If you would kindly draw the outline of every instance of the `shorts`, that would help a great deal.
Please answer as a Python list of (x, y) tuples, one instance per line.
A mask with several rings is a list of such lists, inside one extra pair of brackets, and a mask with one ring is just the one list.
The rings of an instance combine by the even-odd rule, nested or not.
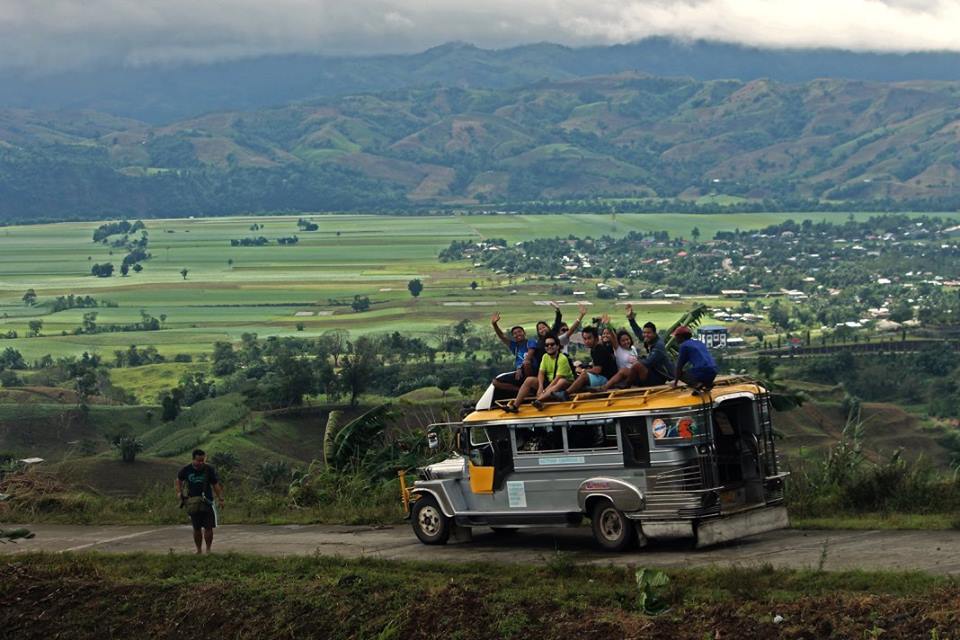
[(588, 386), (592, 388), (595, 387), (600, 387), (608, 382), (608, 378), (602, 375), (596, 374), (591, 372), (587, 372), (588, 378)]
[(217, 515), (214, 507), (212, 505), (210, 510), (190, 515), (191, 522), (194, 530), (209, 529), (217, 528)]

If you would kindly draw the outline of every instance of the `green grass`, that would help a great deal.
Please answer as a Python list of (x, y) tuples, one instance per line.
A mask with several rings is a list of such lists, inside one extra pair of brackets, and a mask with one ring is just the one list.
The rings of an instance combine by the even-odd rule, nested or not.
[[(91, 263), (111, 261), (118, 266), (125, 252), (90, 241), (97, 222), (0, 227), (0, 332), (15, 330), (25, 337), (29, 320), (43, 319), (42, 337), (0, 341), (0, 348), (14, 347), (30, 360), (46, 355), (63, 356), (95, 351), (111, 357), (114, 350), (154, 344), (165, 355), (206, 353), (215, 340), (237, 340), (244, 331), (266, 336), (314, 336), (334, 327), (357, 333), (399, 330), (429, 337), (435, 327), (468, 318), (484, 325), (494, 307), (502, 310), (505, 320), (528, 323), (549, 314), (532, 302), (551, 298), (549, 283), (523, 282), (516, 284), (465, 263), (441, 264), (435, 256), (453, 240), (501, 237), (512, 242), (547, 236), (624, 235), (631, 231), (667, 230), (674, 236), (688, 236), (695, 225), (706, 239), (719, 230), (756, 229), (791, 218), (834, 219), (847, 214), (622, 214), (614, 217), (588, 214), (408, 217), (356, 215), (306, 215), (321, 226), (317, 232), (298, 232), (295, 216), (148, 220), (151, 258), (142, 273), (102, 279), (89, 276)], [(84, 309), (50, 313), (51, 298), (72, 293), (113, 301), (119, 307), (96, 309), (100, 325), (130, 323), (139, 319), (140, 310), (167, 317), (163, 331), (68, 336), (80, 323)], [(273, 238), (298, 234), (298, 246), (229, 247), (229, 239), (258, 235)], [(328, 299), (350, 300), (355, 294), (368, 295), (375, 304), (370, 312), (356, 315), (346, 306), (330, 306)], [(689, 303), (647, 309), (656, 323), (674, 319), (678, 311)], [(407, 280), (420, 277), (426, 286), (419, 300), (413, 300), (406, 289)], [(26, 308), (19, 299), (29, 287), (38, 291), (40, 305)], [(597, 313), (614, 307), (593, 299)], [(473, 293), (468, 286), (475, 279), (482, 288)], [(179, 273), (182, 268), (190, 269), (186, 281)], [(252, 232), (253, 223), (265, 226)]]
[(960, 517), (953, 513), (915, 514), (894, 513), (880, 514), (863, 514), (822, 517), (792, 518), (790, 523), (793, 528), (804, 529), (876, 530), (955, 530), (960, 528)]
[(466, 639), (608, 637), (733, 638), (879, 637), (954, 638), (960, 628), (956, 612), (943, 603), (955, 601), (960, 591), (955, 580), (916, 573), (786, 571), (768, 566), (667, 570), (668, 584), (654, 592), (670, 609), (656, 617), (643, 613), (633, 567), (566, 566), (556, 561), (533, 565), (446, 564), (329, 557), (268, 558), (233, 554), (202, 557), (168, 554), (99, 555), (92, 554), (30, 554), (0, 557), (0, 625), (15, 637), (49, 637), (66, 627), (75, 638), (111, 637), (134, 630), (146, 637), (170, 636), (187, 620), (193, 633), (236, 638), (402, 638), (416, 640), (441, 637)]
[(114, 369), (109, 370), (112, 383), (133, 394), (139, 402), (147, 404), (156, 403), (160, 393), (177, 386), (184, 375), (199, 372), (208, 373), (209, 366), (203, 363), (178, 363), (170, 362), (166, 363), (130, 368)]

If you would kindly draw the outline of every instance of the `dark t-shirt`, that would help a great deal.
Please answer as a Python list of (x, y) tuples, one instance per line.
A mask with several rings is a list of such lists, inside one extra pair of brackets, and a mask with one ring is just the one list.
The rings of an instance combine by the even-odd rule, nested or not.
[(591, 367), (602, 367), (601, 375), (609, 379), (613, 377), (618, 372), (618, 368), (613, 350), (609, 345), (605, 345), (601, 343), (594, 346), (591, 350)]
[[(178, 475), (178, 479), (187, 483), (187, 493), (188, 497), (200, 496), (203, 492), (209, 500), (213, 501), (213, 494), (212, 485), (219, 483), (219, 479), (216, 471), (214, 467), (206, 464), (198, 471), (192, 464), (188, 464), (179, 471)], [(204, 486), (205, 482), (209, 483), (204, 493)], [(205, 476), (204, 467), (207, 471)]]

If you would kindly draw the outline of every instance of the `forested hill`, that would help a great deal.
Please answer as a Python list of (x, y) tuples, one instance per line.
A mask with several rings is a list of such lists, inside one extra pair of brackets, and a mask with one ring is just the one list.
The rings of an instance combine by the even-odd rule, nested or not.
[(213, 215), (245, 212), (371, 209), (397, 210), (421, 206), (521, 203), (530, 211), (543, 206), (542, 201), (627, 197), (617, 207), (669, 205), (717, 194), (767, 207), (829, 202), (830, 206), (956, 207), (960, 198), (960, 82), (875, 83), (833, 79), (791, 85), (767, 80), (750, 81), (674, 79), (624, 74), (535, 84), (523, 88), (494, 90), (434, 87), (332, 98), (265, 110), (215, 113), (158, 127), (102, 114), (8, 110), (0, 112), (0, 216), (7, 220), (34, 217)]
[(467, 88), (506, 88), (522, 86), (545, 79), (559, 80), (636, 71), (658, 76), (683, 76), (700, 80), (768, 78), (785, 82), (804, 82), (823, 77), (873, 81), (938, 80), (960, 81), (960, 53), (941, 52), (891, 53), (863, 53), (831, 49), (764, 49), (706, 41), (682, 42), (658, 36), (623, 45), (572, 48), (546, 42), (498, 50), (483, 49), (464, 43), (449, 43), (416, 54), (342, 57), (311, 55), (270, 56), (211, 64), (101, 68), (48, 74), (0, 69), (0, 108), (95, 110), (161, 125), (210, 111), (255, 109), (338, 95), (440, 85)]

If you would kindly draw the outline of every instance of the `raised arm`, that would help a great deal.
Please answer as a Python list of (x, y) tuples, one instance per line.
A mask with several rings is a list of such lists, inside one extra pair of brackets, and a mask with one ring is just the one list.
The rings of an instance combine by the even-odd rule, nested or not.
[(554, 301), (550, 301), (549, 304), (554, 308), (555, 312), (555, 317), (553, 325), (551, 329), (551, 333), (555, 335), (557, 334), (562, 324), (562, 312), (560, 306)]
[(587, 307), (581, 303), (578, 306), (579, 313), (577, 319), (570, 326), (564, 335), (565, 339), (569, 341), (572, 336), (580, 327), (583, 319), (587, 312)]
[(627, 318), (632, 331), (639, 341), (641, 343), (645, 342), (644, 341), (642, 329), (636, 320), (636, 316), (632, 304), (627, 304), (625, 308), (627, 312)]
[(675, 368), (673, 386), (676, 387), (679, 383), (683, 368), (686, 364), (687, 355), (686, 351), (681, 348), (679, 351), (677, 360)]
[(494, 312), (491, 319), (491, 324), (497, 336), (505, 345), (510, 346), (511, 341), (502, 331), (498, 324), (501, 318), (500, 312)]

